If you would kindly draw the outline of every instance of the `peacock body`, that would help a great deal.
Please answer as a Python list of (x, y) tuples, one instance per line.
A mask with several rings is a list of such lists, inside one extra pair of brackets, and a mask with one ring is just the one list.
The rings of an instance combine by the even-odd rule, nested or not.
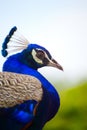
[(15, 36), (14, 35), (17, 30), (17, 28), (15, 27), (11, 29), (11, 30), (5, 39), (5, 40), (2, 47), (2, 54), (3, 56), (7, 56), (9, 52), (9, 48), (8, 46), (10, 42), (17, 43), (17, 47), (15, 44), (13, 47), (17, 48), (12, 50), (23, 50), (19, 52), (8, 57), (6, 61), (3, 66), (3, 72), (0, 73), (0, 129), (3, 130), (42, 130), (42, 129), (46, 122), (53, 118), (57, 112), (59, 108), (60, 104), (60, 101), (59, 96), (56, 90), (53, 86), (45, 77), (40, 74), (37, 70), (38, 69), (44, 66), (52, 66), (57, 68), (61, 70), (63, 70), (63, 68), (53, 59), (48, 50), (43, 47), (36, 44), (32, 44), (27, 41), (23, 36), (19, 37)]

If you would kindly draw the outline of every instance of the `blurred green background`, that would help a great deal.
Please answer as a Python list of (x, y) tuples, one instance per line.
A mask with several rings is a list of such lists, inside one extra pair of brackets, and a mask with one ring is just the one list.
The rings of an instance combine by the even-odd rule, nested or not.
[[(47, 123), (43, 130), (87, 130), (87, 82), (83, 81), (85, 82), (81, 82), (77, 84), (72, 87), (66, 89), (60, 90), (58, 90), (59, 92), (61, 103), (60, 108), (57, 114), (51, 121)], [(56, 85), (57, 87), (57, 84)]]

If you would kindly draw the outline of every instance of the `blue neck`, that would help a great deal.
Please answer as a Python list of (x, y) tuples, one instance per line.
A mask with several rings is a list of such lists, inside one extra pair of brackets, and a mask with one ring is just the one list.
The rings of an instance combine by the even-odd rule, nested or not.
[(25, 64), (21, 63), (19, 59), (18, 55), (12, 55), (14, 56), (10, 56), (4, 64), (3, 67), (3, 71), (13, 72), (18, 73), (30, 75), (34, 76), (41, 81), (42, 84), (44, 88), (48, 89), (46, 90), (52, 93), (54, 93), (55, 98), (57, 98), (58, 99), (58, 103), (59, 105), (59, 98), (58, 94), (56, 90), (50, 82), (48, 82), (48, 80), (44, 78), (46, 77), (44, 77), (35, 69), (31, 68)]
[(46, 89), (52, 92), (53, 92), (57, 93), (54, 87), (49, 83), (47, 79), (44, 78), (46, 77), (44, 77), (38, 72), (36, 68), (35, 69), (28, 66), (27, 65), (20, 62), (20, 59), (18, 55), (12, 55), (14, 56), (10, 56), (4, 64), (3, 67), (3, 71), (5, 71), (19, 73), (30, 75), (34, 76), (41, 81), (41, 82)]

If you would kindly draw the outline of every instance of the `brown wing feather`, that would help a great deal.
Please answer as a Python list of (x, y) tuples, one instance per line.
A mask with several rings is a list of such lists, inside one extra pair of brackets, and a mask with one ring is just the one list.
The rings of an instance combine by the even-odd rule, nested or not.
[(43, 93), (43, 92), (40, 81), (34, 77), (32, 76), (20, 74), (13, 73), (7, 72), (0, 72), (0, 107), (11, 107), (15, 105), (19, 104), (27, 100), (35, 100), (39, 102), (40, 101), (41, 101)]

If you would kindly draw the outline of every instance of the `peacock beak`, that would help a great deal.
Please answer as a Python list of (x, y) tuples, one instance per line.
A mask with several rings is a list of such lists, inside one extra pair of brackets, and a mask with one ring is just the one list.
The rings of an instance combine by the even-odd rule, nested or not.
[(51, 66), (63, 71), (63, 67), (56, 61), (53, 59), (51, 59), (48, 64), (48, 66)]

